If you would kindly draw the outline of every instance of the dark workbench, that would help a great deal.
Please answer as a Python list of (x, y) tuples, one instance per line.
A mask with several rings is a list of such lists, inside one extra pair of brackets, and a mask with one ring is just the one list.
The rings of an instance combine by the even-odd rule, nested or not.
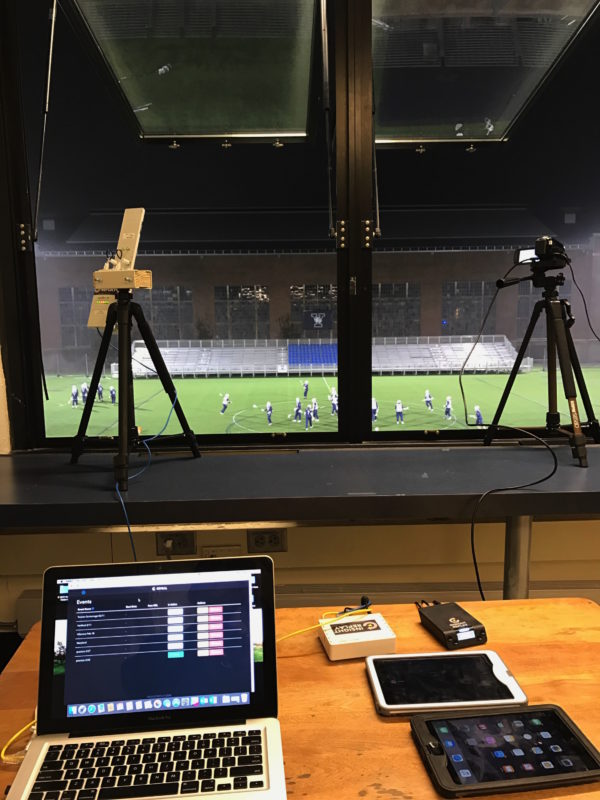
[[(492, 488), (523, 483), (543, 477), (552, 467), (551, 455), (542, 447), (500, 445), (489, 447), (358, 447), (256, 452), (203, 453), (201, 458), (193, 459), (188, 452), (154, 456), (151, 467), (139, 478), (130, 482), (125, 498), (131, 524), (236, 522), (290, 520), (306, 524), (394, 524), (424, 522), (462, 522), (470, 519), (478, 495)], [(0, 457), (0, 530), (41, 527), (123, 524), (123, 512), (115, 496), (111, 453), (84, 453), (76, 465), (69, 464), (69, 454), (33, 452)], [(559, 471), (548, 481), (528, 489), (508, 491), (485, 498), (476, 518), (490, 521), (525, 515), (539, 519), (600, 517), (600, 446), (588, 446), (589, 468), (580, 468), (565, 444), (555, 448), (559, 461)], [(131, 475), (145, 464), (145, 457), (134, 455), (130, 459)]]
[[(491, 447), (414, 447), (372, 446), (266, 451), (205, 452), (195, 460), (188, 452), (154, 455), (150, 468), (130, 483), (124, 499), (131, 524), (203, 524), (267, 522), (338, 525), (361, 524), (452, 523), (470, 521), (479, 496), (490, 489), (527, 483), (546, 476), (552, 468), (552, 457), (544, 447), (499, 444)], [(116, 494), (111, 454), (85, 452), (77, 465), (70, 465), (70, 453), (31, 452), (0, 457), (0, 532), (57, 530), (72, 527), (123, 525), (125, 519)], [(486, 497), (477, 513), (477, 521), (505, 521), (506, 527), (504, 570), (504, 598), (528, 597), (532, 521), (600, 517), (600, 445), (587, 446), (589, 468), (581, 468), (571, 455), (570, 449), (565, 443), (554, 448), (560, 465), (552, 479), (527, 489), (513, 489)], [(144, 468), (146, 457), (135, 455), (130, 458), (130, 476)]]

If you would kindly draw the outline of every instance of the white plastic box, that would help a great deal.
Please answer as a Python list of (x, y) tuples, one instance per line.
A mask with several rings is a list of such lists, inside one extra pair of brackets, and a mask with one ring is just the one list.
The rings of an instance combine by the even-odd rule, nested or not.
[(330, 660), (337, 660), (395, 653), (396, 635), (380, 613), (373, 613), (359, 616), (351, 616), (341, 619), (331, 618), (318, 620), (322, 626), (319, 630), (319, 637)]

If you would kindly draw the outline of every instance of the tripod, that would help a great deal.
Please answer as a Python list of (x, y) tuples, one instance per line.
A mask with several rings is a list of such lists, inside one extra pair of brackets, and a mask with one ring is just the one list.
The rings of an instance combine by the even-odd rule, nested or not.
[[(497, 282), (498, 289), (532, 279), (534, 286), (545, 288), (541, 299), (536, 302), (525, 334), (493, 420), (484, 437), (484, 444), (489, 445), (492, 440), (537, 322), (541, 314), (545, 311), (547, 339), (548, 410), (546, 416), (546, 431), (557, 432), (568, 436), (573, 456), (578, 459), (580, 466), (587, 468), (586, 437), (583, 432), (577, 404), (576, 380), (587, 416), (588, 431), (596, 443), (600, 443), (600, 427), (594, 413), (570, 330), (575, 320), (571, 313), (569, 302), (558, 297), (558, 286), (564, 285), (564, 275), (546, 276), (543, 263), (541, 267), (532, 267), (534, 274), (523, 278)], [(560, 368), (564, 392), (568, 404), (572, 427), (572, 432), (561, 427), (559, 413), (557, 409), (557, 372), (556, 363), (557, 355)]]
[(131, 289), (118, 289), (116, 293), (116, 301), (111, 304), (107, 312), (105, 329), (103, 334), (78, 432), (73, 441), (71, 463), (77, 463), (79, 457), (83, 451), (86, 433), (101, 375), (115, 324), (118, 324), (118, 364), (120, 383), (120, 396), (118, 414), (118, 453), (114, 458), (115, 479), (120, 490), (127, 491), (129, 454), (141, 441), (135, 421), (133, 382), (131, 358), (131, 338), (132, 316), (134, 317), (163, 387), (172, 403), (194, 457), (200, 456), (194, 433), (190, 428), (177, 397), (175, 388), (150, 327), (144, 316), (141, 306), (132, 301)]

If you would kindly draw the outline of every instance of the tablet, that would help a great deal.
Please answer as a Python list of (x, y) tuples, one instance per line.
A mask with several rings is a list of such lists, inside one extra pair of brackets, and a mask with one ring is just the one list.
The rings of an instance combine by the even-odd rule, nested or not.
[(436, 790), (445, 797), (456, 797), (538, 789), (545, 789), (600, 780), (600, 754), (562, 709), (553, 705), (537, 705), (510, 712), (487, 711), (474, 714), (453, 714), (419, 715), (410, 720), (412, 735)]
[(480, 650), (467, 653), (440, 653), (400, 654), (384, 656), (369, 656), (366, 660), (366, 666), (378, 713), (385, 715), (404, 714), (445, 710), (518, 707), (527, 703), (526, 695), (497, 653), (489, 650)]

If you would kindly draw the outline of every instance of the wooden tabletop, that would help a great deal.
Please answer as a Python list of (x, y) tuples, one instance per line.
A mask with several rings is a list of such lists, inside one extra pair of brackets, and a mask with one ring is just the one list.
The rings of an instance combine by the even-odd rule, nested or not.
[[(437, 797), (410, 737), (408, 721), (400, 719), (386, 719), (376, 714), (362, 659), (329, 663), (314, 630), (280, 642), (278, 646), (278, 677), (282, 733), (288, 798), (384, 800), (426, 800)], [(551, 702), (562, 706), (594, 744), (600, 748), (600, 606), (585, 599), (543, 599), (462, 603), (463, 607), (484, 623), (488, 634), (487, 648), (499, 653), (526, 692), (530, 704)], [(0, 739), (2, 743), (31, 718), (36, 701), (39, 630), (36, 625), (0, 677)], [(429, 652), (443, 649), (420, 625), (414, 605), (375, 605), (397, 634), (397, 652)], [(323, 608), (280, 609), (277, 613), (277, 633), (279, 637), (316, 622)], [(600, 800), (600, 783), (584, 786), (514, 794), (510, 797), (534, 800), (569, 797), (584, 800)], [(10, 781), (15, 768), (0, 767), (0, 794)]]

